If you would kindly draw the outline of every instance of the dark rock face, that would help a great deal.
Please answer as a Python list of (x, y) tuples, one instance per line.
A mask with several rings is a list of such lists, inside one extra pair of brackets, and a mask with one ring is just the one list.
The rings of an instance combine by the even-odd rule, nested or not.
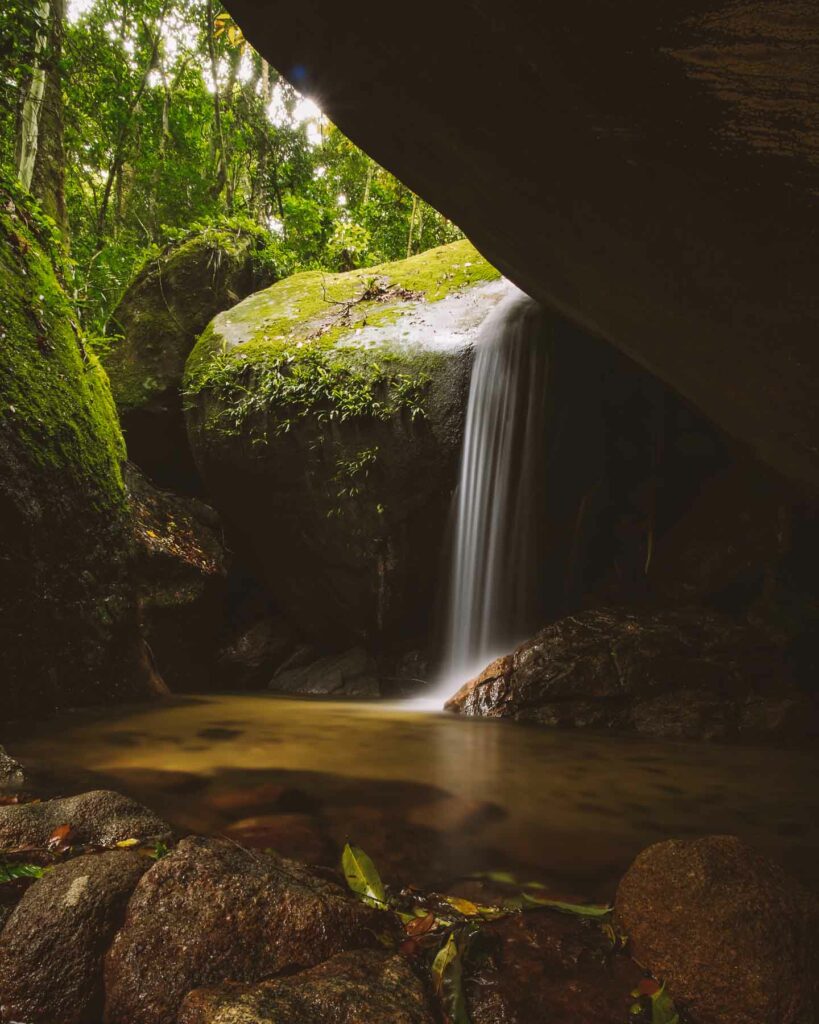
[(144, 876), (129, 905), (126, 921), (106, 958), (106, 1024), (173, 1024), (186, 993), (197, 987), (226, 981), (257, 982), (279, 974), (310, 967), (346, 949), (378, 948), (380, 934), (391, 931), (391, 918), (348, 897), (336, 884), (321, 879), (302, 866), (270, 854), (247, 851), (227, 841), (191, 838), (184, 840)]
[(139, 607), (144, 634), (163, 680), (174, 691), (207, 690), (212, 680), (220, 631), (223, 626), (226, 602), (227, 555), (222, 540), (219, 519), (214, 511), (200, 501), (159, 490), (149, 483), (135, 467), (127, 465), (125, 475), (135, 539), (135, 571)]
[(235, 689), (254, 689), (264, 687), (292, 653), (294, 645), (292, 630), (276, 613), (262, 611), (257, 615), (238, 624), (230, 637), (220, 648), (217, 655), (217, 672), (220, 688)]
[(819, 907), (811, 895), (735, 837), (713, 836), (693, 841), (670, 841), (657, 844), (642, 852), (619, 884), (615, 909), (620, 928), (628, 935), (633, 955), (658, 977), (665, 977), (674, 1000), (700, 1024), (808, 1024), (819, 1015)]
[(54, 831), (63, 824), (71, 826), (71, 844), (76, 845), (112, 846), (118, 842), (132, 838), (143, 840), (169, 838), (171, 831), (170, 827), (152, 812), (135, 801), (116, 792), (99, 790), (67, 798), (0, 807), (0, 850), (11, 850), (21, 847), (45, 847)]
[[(618, 346), (688, 398), (727, 432), (745, 441), (776, 469), (815, 488), (819, 483), (819, 415), (816, 399), (819, 298), (814, 282), (819, 146), (816, 112), (819, 12), (811, 0), (791, 0), (774, 6), (764, 0), (676, 0), (661, 7), (647, 0), (602, 6), (594, 0), (559, 5), (475, 0), (468, 11), (423, 0), (413, 10), (419, 24), (435, 24), (434, 37), (400, 31), (374, 0), (366, 0), (350, 22), (343, 6), (308, 0), (285, 11), (248, 0), (230, 0), (230, 8), (251, 42), (301, 90), (313, 96), (346, 134), (461, 226), (492, 262), (532, 296)], [(538, 110), (538, 131), (531, 129), (531, 110)]]
[(273, 599), (308, 640), (333, 651), (358, 646), (407, 650), (429, 635), (443, 537), (456, 478), (473, 343), (486, 316), (512, 287), (464, 240), (398, 262), (341, 274), (301, 273), (280, 281), (214, 318), (200, 338), (186, 365), (187, 420), (191, 447), (214, 503), (232, 530), (238, 554), (258, 572)]
[(281, 669), (274, 676), (269, 685), (270, 690), (283, 693), (310, 695), (331, 695), (337, 697), (379, 697), (380, 693), (376, 665), (363, 648), (354, 648), (341, 654), (320, 658), (305, 666)]
[(492, 954), (469, 980), (466, 989), (472, 1024), (532, 1024), (537, 1021), (548, 1021), (552, 1024), (619, 1024), (627, 1019), (629, 1006), (634, 1001), (630, 994), (639, 981), (643, 972), (625, 956), (612, 956), (611, 944), (598, 926), (549, 911), (513, 915), (488, 927), (487, 932), (495, 940)]
[(788, 668), (776, 647), (762, 639), (755, 629), (718, 613), (701, 609), (670, 611), (637, 611), (625, 609), (600, 609), (582, 612), (554, 622), (510, 655), (498, 659), (447, 702), (447, 709), (465, 714), (506, 717), (556, 726), (632, 729), (642, 733), (676, 738), (743, 739), (802, 737), (814, 735), (818, 726), (815, 702), (790, 684)]
[(130, 458), (160, 484), (184, 491), (198, 491), (200, 486), (187, 445), (180, 391), (185, 362), (199, 334), (217, 313), (228, 308), (256, 289), (267, 286), (273, 278), (271, 271), (260, 263), (259, 254), (264, 244), (264, 231), (209, 229), (169, 246), (138, 273), (112, 315), (107, 332), (115, 338), (104, 362), (123, 424)]
[(0, 1019), (25, 1021), (32, 1024), (99, 1024), (103, 1006), (103, 957), (118, 927), (122, 924), (128, 899), (150, 861), (129, 851), (113, 851), (100, 854), (89, 854), (57, 866), (28, 889), (0, 932)]
[(120, 470), (124, 447), (107, 379), (79, 331), (73, 310), (52, 265), (45, 235), (41, 235), (33, 218), (0, 184), (0, 340), (4, 365), (0, 380), (0, 648), (3, 653), (3, 718), (12, 719), (74, 705), (143, 698), (161, 686), (146, 660), (139, 630), (135, 594), (129, 574), (130, 542), (125, 495)]
[(0, 746), (0, 790), (7, 788), (16, 789), (23, 785), (25, 781), (25, 773), (22, 765), (13, 758), (8, 755), (4, 749)]
[(179, 1024), (261, 1024), (272, 1021), (278, 1024), (309, 1024), (320, 1021), (324, 1024), (432, 1024), (437, 1018), (432, 1011), (423, 986), (405, 958), (366, 951), (339, 954), (321, 965), (287, 978), (254, 986), (233, 985), (215, 989), (202, 989), (191, 992), (184, 1001), (178, 1020)]

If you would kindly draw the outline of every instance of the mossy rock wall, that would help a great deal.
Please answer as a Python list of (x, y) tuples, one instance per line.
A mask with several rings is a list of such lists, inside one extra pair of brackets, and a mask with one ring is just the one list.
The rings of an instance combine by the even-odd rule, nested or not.
[(131, 460), (161, 485), (195, 493), (200, 487), (188, 447), (180, 399), (180, 387), (187, 358), (201, 332), (218, 312), (225, 310), (274, 279), (274, 271), (265, 256), (266, 231), (250, 225), (206, 228), (170, 245), (144, 265), (126, 291), (106, 327), (112, 343), (103, 358), (120, 415)]
[(198, 341), (186, 368), (187, 419), (192, 450), (213, 500), (279, 604), (309, 636), (324, 644), (364, 643), (379, 649), (406, 649), (429, 637), (451, 497), (456, 481), (473, 341), (482, 322), (509, 287), (465, 240), (400, 262), (343, 274), (303, 273), (280, 282), (216, 317)]
[(0, 720), (71, 705), (132, 698), (145, 693), (153, 680), (140, 639), (133, 588), (129, 580), (130, 535), (120, 465), (125, 450), (107, 377), (92, 352), (84, 345), (75, 319), (46, 250), (48, 231), (13, 191), (0, 184), (0, 527), (0, 679)]

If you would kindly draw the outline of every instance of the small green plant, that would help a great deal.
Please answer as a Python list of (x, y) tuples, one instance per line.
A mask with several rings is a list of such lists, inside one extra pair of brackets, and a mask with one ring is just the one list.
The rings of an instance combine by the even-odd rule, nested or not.
[[(368, 905), (396, 915), (404, 926), (406, 937), (400, 948), (406, 955), (423, 957), (427, 963), (433, 990), (440, 1001), (446, 1024), (471, 1024), (463, 984), (465, 966), (475, 966), (490, 949), (484, 926), (487, 922), (535, 909), (546, 909), (597, 921), (606, 931), (613, 908), (606, 906), (575, 904), (549, 899), (542, 895), (543, 884), (535, 882), (520, 882), (506, 871), (473, 875), (522, 890), (506, 899), (499, 906), (481, 905), (460, 897), (409, 889), (395, 896), (383, 882), (373, 861), (361, 848), (347, 843), (342, 854), (342, 869), (349, 888)], [(654, 988), (645, 992), (652, 1000), (652, 1024), (680, 1024), (673, 1005), (660, 986), (654, 983)]]

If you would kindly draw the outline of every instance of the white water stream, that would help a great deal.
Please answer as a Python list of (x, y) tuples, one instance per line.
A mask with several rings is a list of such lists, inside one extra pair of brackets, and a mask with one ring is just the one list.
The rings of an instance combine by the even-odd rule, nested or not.
[(541, 307), (517, 289), (492, 312), (483, 325), (476, 343), (467, 410), (459, 480), (454, 499), (454, 527), (447, 609), (447, 628), (443, 678), (433, 697), (439, 705), (501, 653), (507, 653), (537, 625), (541, 533), (545, 468), (545, 428), (548, 349), (544, 339)]

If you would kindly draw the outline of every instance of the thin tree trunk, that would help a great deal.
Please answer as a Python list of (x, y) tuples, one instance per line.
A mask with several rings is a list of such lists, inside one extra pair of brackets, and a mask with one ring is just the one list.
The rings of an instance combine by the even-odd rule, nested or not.
[(121, 171), (125, 158), (125, 149), (134, 113), (138, 108), (149, 81), (151, 71), (155, 67), (161, 36), (162, 24), (167, 9), (166, 5), (156, 26), (156, 32), (152, 40), (151, 50), (140, 85), (129, 107), (125, 120), (121, 126), (114, 148), (114, 154), (108, 170), (98, 212), (96, 230), (96, 249), (99, 250), (102, 246), (107, 214), (113, 188), (117, 177)]
[(375, 164), (371, 159), (368, 163), (362, 206), (366, 207), (370, 201), (370, 197), (374, 174)]
[(51, 10), (49, 0), (41, 0), (37, 11), (42, 21), (41, 29), (36, 32), (34, 48), (33, 70), (27, 86), (22, 106), (21, 118), (16, 150), (16, 164), (17, 176), (25, 189), (29, 190), (32, 184), (39, 141), (40, 118), (45, 91), (47, 74), (44, 59), (48, 38), (48, 25), (50, 21)]
[(413, 194), (413, 202), (409, 226), (407, 248), (407, 259), (412, 255), (413, 240), (418, 203), (418, 199), (417, 195)]
[(213, 86), (214, 123), (216, 131), (218, 154), (218, 176), (214, 194), (219, 195), (225, 188), (228, 212), (233, 213), (233, 199), (231, 183), (229, 178), (226, 145), (222, 121), (222, 104), (218, 78), (218, 67), (213, 34), (214, 22), (213, 5), (212, 0), (207, 0), (206, 12), (207, 20), (206, 31)]

